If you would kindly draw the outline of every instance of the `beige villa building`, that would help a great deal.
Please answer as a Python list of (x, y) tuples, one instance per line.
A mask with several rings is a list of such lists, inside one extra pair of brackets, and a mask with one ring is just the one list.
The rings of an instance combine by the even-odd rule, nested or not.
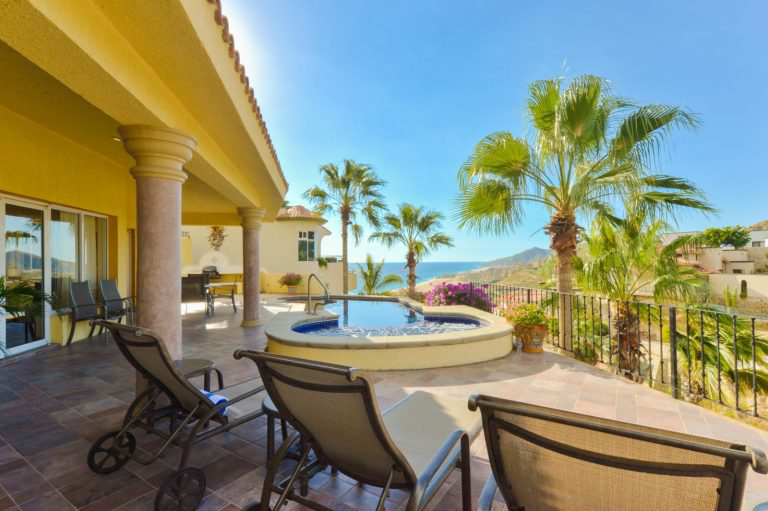
[[(754, 299), (763, 301), (768, 299), (768, 231), (762, 230), (750, 230), (750, 242), (746, 246), (737, 248), (732, 246), (710, 247), (700, 247), (679, 254), (681, 262), (692, 265), (707, 275), (710, 292), (715, 295), (720, 295), (727, 289), (732, 292), (737, 292), (743, 299)], [(680, 235), (698, 234), (695, 232), (666, 233), (662, 238), (662, 243), (669, 243)]]
[[(298, 287), (299, 292), (306, 292), (309, 275), (316, 274), (331, 293), (340, 293), (342, 289), (343, 271), (340, 257), (327, 255), (322, 249), (323, 239), (332, 233), (325, 226), (327, 220), (300, 205), (281, 208), (274, 222), (263, 223), (260, 232), (260, 241), (263, 248), (260, 255), (260, 291), (264, 293), (284, 293), (288, 290), (277, 281), (286, 273), (296, 273), (302, 275), (303, 281)], [(208, 241), (212, 226), (184, 225), (182, 229), (182, 264), (184, 273), (199, 273), (203, 267), (214, 266), (222, 276), (221, 280), (236, 282), (241, 288), (243, 267), (242, 229), (224, 227), (224, 239), (220, 247), (216, 248)], [(356, 273), (350, 271), (350, 290), (356, 287)], [(313, 293), (321, 293), (321, 288), (313, 281), (311, 289)]]
[[(288, 187), (264, 120), (218, 2), (211, 0), (155, 0), (65, 1), (12, 0), (0, 2), (0, 164), (0, 247), (6, 255), (0, 259), (0, 273), (9, 285), (23, 280), (53, 296), (53, 303), (25, 336), (12, 316), (0, 313), (0, 346), (13, 353), (60, 341), (68, 328), (69, 284), (87, 280), (95, 291), (98, 279), (116, 279), (122, 295), (136, 295), (139, 306), (138, 323), (161, 334), (174, 358), (181, 355), (181, 323), (182, 227), (222, 225), (239, 238), (244, 310), (243, 326), (259, 325), (260, 267), (259, 257), (262, 228), (276, 219)], [(275, 249), (271, 246), (264, 252), (268, 262)]]

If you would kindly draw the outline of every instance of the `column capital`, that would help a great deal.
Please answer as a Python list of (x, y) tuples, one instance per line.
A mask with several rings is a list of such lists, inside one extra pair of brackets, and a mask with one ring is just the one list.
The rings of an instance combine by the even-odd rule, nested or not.
[(193, 150), (197, 143), (195, 138), (183, 132), (169, 128), (144, 125), (127, 125), (117, 128), (125, 149), (134, 159), (137, 163), (130, 170), (134, 178), (145, 177), (159, 178), (179, 181), (183, 183), (187, 179), (187, 175), (181, 167), (192, 158)]
[(262, 222), (261, 222), (265, 214), (265, 209), (254, 207), (238, 207), (237, 212), (241, 219), (241, 225), (245, 228), (260, 228)]

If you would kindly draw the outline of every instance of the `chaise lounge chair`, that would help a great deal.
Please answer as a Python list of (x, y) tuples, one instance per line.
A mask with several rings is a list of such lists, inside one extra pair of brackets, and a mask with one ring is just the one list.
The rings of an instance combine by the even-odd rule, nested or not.
[(735, 511), (740, 510), (748, 466), (762, 474), (768, 473), (768, 463), (762, 451), (735, 444), (500, 399), (479, 395), (470, 398), (469, 409), (481, 409), (484, 430), (492, 472), (481, 494), (478, 511), (490, 511), (497, 488), (509, 509), (530, 511), (558, 509), (600, 511), (618, 510)]
[[(310, 477), (329, 466), (362, 483), (382, 488), (376, 511), (384, 510), (384, 503), (390, 489), (399, 489), (411, 494), (404, 509), (408, 511), (421, 510), (426, 506), (455, 467), (461, 467), (462, 510), (471, 510), (470, 465), (470, 443), (479, 433), (481, 424), (479, 415), (466, 409), (466, 400), (434, 395), (426, 392), (414, 392), (383, 413), (379, 411), (372, 381), (364, 373), (351, 368), (253, 351), (236, 351), (235, 358), (249, 358), (256, 363), (268, 393), (278, 411), (295, 430), (283, 443), (269, 464), (262, 491), (261, 501), (244, 508), (250, 511), (265, 511), (277, 509), (289, 499), (316, 510), (329, 511), (327, 507), (294, 492), (294, 482), (298, 479), (302, 484), (302, 495)], [(280, 464), (287, 456), (294, 443), (300, 448), (300, 459), (289, 476), (275, 484)], [(272, 492), (280, 494), (273, 508), (268, 507)]]
[[(178, 467), (160, 486), (155, 499), (154, 510), (159, 511), (193, 511), (204, 497), (206, 486), (205, 474), (199, 468), (187, 465), (191, 449), (194, 444), (243, 424), (263, 414), (261, 403), (266, 394), (259, 378), (217, 390), (215, 395), (202, 392), (186, 379), (169, 355), (162, 340), (152, 331), (105, 320), (98, 320), (93, 323), (110, 331), (120, 350), (132, 366), (150, 383), (150, 387), (138, 395), (129, 407), (120, 430), (106, 433), (95, 441), (88, 454), (88, 466), (96, 473), (109, 474), (120, 469), (130, 460), (147, 465), (155, 461), (174, 445), (183, 448)], [(156, 453), (149, 455), (137, 453), (137, 440), (131, 431), (137, 428), (166, 440)], [(226, 401), (218, 400), (221, 395)]]

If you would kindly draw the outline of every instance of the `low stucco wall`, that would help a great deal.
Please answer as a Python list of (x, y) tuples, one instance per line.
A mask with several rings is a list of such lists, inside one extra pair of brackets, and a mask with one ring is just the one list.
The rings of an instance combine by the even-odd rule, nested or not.
[(742, 282), (746, 282), (747, 294), (747, 299), (751, 298), (764, 299), (768, 298), (768, 274), (710, 274), (709, 279), (710, 292), (719, 295), (729, 286), (731, 292), (740, 293), (742, 288)]
[[(342, 268), (340, 263), (329, 263), (328, 268), (321, 269), (317, 273), (323, 284), (327, 286), (330, 293), (337, 293), (342, 291)], [(275, 294), (288, 294), (288, 288), (279, 284), (279, 280), (285, 274), (281, 273), (270, 273), (262, 270), (260, 274), (260, 288), (261, 292)], [(310, 273), (301, 273), (302, 277), (302, 281), (297, 290), (298, 294), (307, 294), (307, 285)], [(353, 272), (349, 272), (349, 284), (351, 290), (357, 288), (357, 274)], [(314, 294), (322, 294), (323, 290), (313, 278), (310, 291)]]

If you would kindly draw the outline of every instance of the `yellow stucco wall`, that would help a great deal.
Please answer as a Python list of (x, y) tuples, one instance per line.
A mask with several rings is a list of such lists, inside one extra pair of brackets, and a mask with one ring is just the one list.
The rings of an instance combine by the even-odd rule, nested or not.
[[(278, 281), (285, 273), (271, 273), (267, 272), (262, 269), (260, 273), (260, 291), (264, 293), (283, 294), (288, 294), (288, 288), (281, 285)], [(301, 273), (303, 278), (301, 283), (297, 288), (297, 294), (307, 294), (307, 281), (310, 274)], [(349, 272), (349, 284), (351, 290), (357, 288), (357, 274), (353, 272)], [(322, 294), (323, 290), (313, 278), (311, 290), (313, 294)], [(336, 294), (341, 293), (341, 285), (337, 288), (332, 288), (329, 290), (331, 294)], [(324, 278), (321, 272), (320, 277)]]
[[(0, 192), (54, 205), (61, 205), (110, 216), (110, 274), (117, 278), (121, 292), (127, 295), (130, 270), (128, 253), (129, 249), (128, 229), (135, 228), (135, 184), (127, 169), (79, 144), (74, 142), (0, 106)], [(52, 320), (51, 342), (60, 342), (62, 326), (58, 321)]]

